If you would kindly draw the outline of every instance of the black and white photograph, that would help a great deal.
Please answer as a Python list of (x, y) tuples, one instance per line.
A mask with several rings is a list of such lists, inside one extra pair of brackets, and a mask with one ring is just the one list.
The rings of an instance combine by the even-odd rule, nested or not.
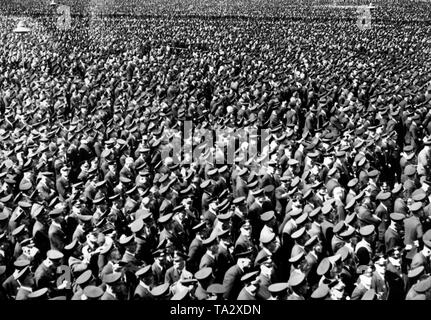
[[(205, 318), (207, 314), (257, 317), (271, 309), (272, 300), (335, 300), (354, 305), (350, 300), (388, 301), (431, 300), (431, 0), (0, 0), (0, 300), (14, 307), (17, 300), (133, 301), (147, 311), (144, 306), (174, 300), (157, 311), (176, 319)], [(295, 303), (283, 301), (279, 313)]]

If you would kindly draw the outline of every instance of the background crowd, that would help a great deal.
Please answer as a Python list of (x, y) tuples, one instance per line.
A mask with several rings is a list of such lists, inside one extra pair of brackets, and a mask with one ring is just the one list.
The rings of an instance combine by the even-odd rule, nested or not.
[[(145, 300), (300, 300), (307, 299), (358, 300), (427, 300), (431, 298), (431, 167), (431, 85), (430, 24), (431, 2), (374, 2), (371, 29), (358, 29), (356, 9), (313, 5), (312, 1), (137, 1), (61, 1), (72, 8), (72, 28), (66, 31), (57, 29), (55, 7), (50, 1), (0, 0), (0, 299)], [(244, 146), (236, 140), (234, 163), (218, 163), (207, 159), (224, 158), (214, 147), (204, 146), (200, 129), (222, 130), (228, 128), (269, 130), (268, 147), (249, 158)], [(185, 120), (193, 122), (195, 134), (181, 142), (203, 152), (196, 158), (176, 162), (165, 154), (173, 145), (172, 128), (181, 132)], [(31, 33), (13, 33), (18, 21), (25, 21)]]

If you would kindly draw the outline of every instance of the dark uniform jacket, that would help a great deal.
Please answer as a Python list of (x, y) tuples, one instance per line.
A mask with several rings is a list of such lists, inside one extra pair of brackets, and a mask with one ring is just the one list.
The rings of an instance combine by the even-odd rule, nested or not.
[(235, 265), (228, 269), (224, 277), (223, 284), (224, 288), (225, 286), (226, 291), (223, 296), (225, 299), (230, 300), (235, 300), (238, 296), (239, 292), (240, 292), (242, 287), (241, 278), (244, 274), (244, 271), (237, 265)]

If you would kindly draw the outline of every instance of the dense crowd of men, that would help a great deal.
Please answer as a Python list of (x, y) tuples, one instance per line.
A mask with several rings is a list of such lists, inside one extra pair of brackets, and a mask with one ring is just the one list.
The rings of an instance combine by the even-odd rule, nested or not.
[[(74, 15), (71, 30), (57, 30), (49, 1), (26, 1), (28, 33), (14, 33), (24, 1), (2, 1), (0, 25), (0, 300), (54, 299), (85, 300), (431, 300), (431, 89), (430, 2), (404, 8), (380, 1), (370, 30), (360, 30), (355, 18), (326, 20), (340, 10), (326, 7), (309, 9), (300, 3), (285, 9), (280, 1), (248, 6), (232, 0), (227, 7), (245, 17), (209, 18), (209, 1), (163, 1), (172, 12), (191, 12), (200, 16), (139, 17), (132, 14), (141, 2), (133, 0), (106, 2), (112, 13), (129, 7), (128, 16)], [(220, 139), (219, 133), (244, 131), (248, 139)], [(69, 1), (73, 12), (86, 12), (88, 2)], [(293, 12), (296, 19), (256, 19), (268, 12), (284, 17)], [(191, 138), (183, 135), (186, 121), (194, 126)], [(227, 161), (226, 147), (234, 150), (232, 161)], [(217, 143), (208, 144), (208, 135), (209, 131)], [(344, 14), (352, 16), (356, 10), (343, 9)], [(193, 157), (185, 153), (186, 145), (193, 150)], [(247, 152), (255, 140), (256, 153)]]

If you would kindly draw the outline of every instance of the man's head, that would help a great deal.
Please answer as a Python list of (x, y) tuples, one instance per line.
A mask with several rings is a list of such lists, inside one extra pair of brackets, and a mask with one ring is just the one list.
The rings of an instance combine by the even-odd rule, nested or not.
[(252, 229), (252, 227), (249, 221), (250, 220), (246, 220), (243, 224), (240, 229), (241, 234), (247, 237), (251, 237)]
[(187, 259), (187, 255), (186, 254), (181, 252), (182, 251), (175, 250), (173, 256), (173, 264), (174, 268), (181, 270), (185, 267), (185, 260)]

